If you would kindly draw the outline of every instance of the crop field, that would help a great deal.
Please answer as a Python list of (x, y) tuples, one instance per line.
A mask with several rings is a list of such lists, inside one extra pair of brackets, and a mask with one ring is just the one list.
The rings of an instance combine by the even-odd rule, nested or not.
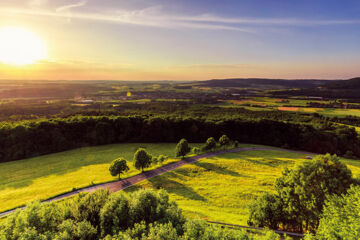
[(281, 99), (265, 97), (253, 97), (240, 100), (228, 100), (221, 102), (220, 106), (225, 108), (238, 107), (242, 107), (254, 111), (275, 111), (273, 110), (307, 113), (317, 113), (327, 117), (338, 117), (355, 116), (360, 117), (360, 109), (353, 109), (331, 108), (321, 108), (307, 107), (307, 102), (317, 102), (327, 104), (331, 101), (308, 100), (296, 99)]
[[(108, 170), (110, 162), (118, 157), (122, 157), (129, 161), (132, 161), (133, 155), (139, 146), (146, 148), (148, 152), (156, 156), (162, 154), (170, 157), (168, 162), (175, 161), (174, 154), (174, 149), (176, 144), (168, 143), (157, 144), (139, 143), (132, 143), (130, 144), (117, 144), (83, 148), (16, 161), (4, 163), (0, 163), (0, 212), (19, 206), (31, 201), (41, 199), (46, 199), (62, 193), (70, 191), (74, 188), (79, 188), (98, 183), (114, 180), (118, 179), (110, 175)], [(129, 163), (130, 171), (121, 177), (127, 177), (140, 173)], [(199, 144), (191, 144), (194, 146), (199, 146)]]
[(360, 117), (360, 110), (358, 109), (349, 109), (329, 108), (311, 108), (299, 107), (301, 108), (293, 107), (286, 107), (288, 108), (282, 107), (278, 107), (278, 110), (285, 111), (293, 111), (307, 113), (317, 113), (327, 117), (338, 117), (355, 116)]
[[(237, 153), (225, 154), (201, 160), (191, 165), (187, 165), (173, 171), (154, 178), (150, 179), (128, 189), (125, 191), (133, 191), (139, 188), (147, 188), (164, 189), (168, 191), (172, 199), (176, 201), (183, 210), (186, 215), (190, 217), (235, 224), (247, 225), (247, 221), (248, 211), (247, 207), (249, 203), (264, 192), (269, 192), (274, 191), (273, 187), (275, 181), (281, 174), (285, 167), (293, 167), (295, 163), (304, 161), (306, 154), (280, 151), (249, 151)], [(349, 167), (355, 176), (360, 173), (360, 162), (353, 160), (343, 160)]]

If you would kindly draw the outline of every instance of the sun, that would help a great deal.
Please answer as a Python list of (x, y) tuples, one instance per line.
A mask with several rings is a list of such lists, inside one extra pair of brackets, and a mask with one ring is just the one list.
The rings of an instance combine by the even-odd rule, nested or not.
[(46, 54), (46, 50), (44, 42), (35, 34), (32, 32), (21, 28), (9, 27), (0, 29), (0, 62), (5, 64), (18, 65), (23, 65), (32, 64), (40, 60), (45, 58)]

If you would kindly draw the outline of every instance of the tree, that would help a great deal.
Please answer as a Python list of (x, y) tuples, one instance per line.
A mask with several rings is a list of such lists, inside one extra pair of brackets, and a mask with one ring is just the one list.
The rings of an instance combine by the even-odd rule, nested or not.
[(228, 136), (227, 135), (223, 135), (219, 138), (219, 142), (221, 146), (226, 146), (230, 144), (230, 140)]
[(129, 166), (128, 168), (127, 162), (126, 160), (122, 158), (117, 158), (119, 159), (115, 159), (111, 164), (109, 168), (110, 174), (113, 176), (117, 176), (117, 174), (120, 180), (120, 174), (124, 173), (128, 171), (129, 171)]
[(260, 197), (255, 201), (251, 203), (249, 207), (250, 211), (250, 217), (249, 215), (248, 225), (253, 226), (253, 225), (257, 226), (262, 227), (266, 226), (272, 229), (277, 229), (279, 224), (283, 218), (282, 202), (278, 196), (274, 194), (266, 193)]
[(142, 173), (144, 169), (149, 167), (151, 164), (152, 157), (144, 148), (140, 148), (135, 152), (133, 160), (135, 168), (142, 171)]
[[(286, 169), (281, 177), (277, 179), (275, 184), (276, 194), (282, 204), (282, 218), (277, 220), (277, 225), (282, 225), (282, 229), (291, 229), (299, 231), (307, 230), (308, 231), (315, 231), (318, 226), (320, 217), (323, 210), (324, 203), (328, 195), (339, 195), (345, 193), (351, 184), (355, 183), (351, 172), (345, 164), (341, 163), (336, 155), (325, 154), (317, 156), (312, 160), (303, 162), (299, 164), (292, 170)], [(251, 221), (255, 223), (261, 223), (266, 226), (271, 227), (273, 217), (280, 215), (272, 209), (272, 201), (264, 201), (260, 198), (256, 207), (252, 208), (250, 215), (252, 217)], [(260, 208), (268, 210), (264, 221), (264, 216), (256, 214)], [(278, 211), (280, 209), (274, 208)]]
[(355, 240), (360, 239), (360, 217), (359, 213), (360, 199), (360, 186), (352, 186), (348, 191), (346, 195), (338, 196), (333, 196), (329, 198), (325, 205), (324, 210), (320, 224), (316, 234), (316, 239), (320, 240), (333, 239), (340, 239)]
[(179, 143), (177, 145), (175, 149), (175, 153), (176, 157), (180, 157), (179, 156), (183, 157), (190, 152), (191, 149), (190, 148), (186, 139), (181, 139)]
[(214, 138), (213, 137), (209, 137), (211, 138), (208, 138), (205, 144), (204, 149), (205, 150), (211, 150), (215, 148), (216, 148), (216, 142)]
[(102, 235), (104, 236), (127, 229), (128, 227), (132, 225), (130, 215), (130, 210), (129, 201), (127, 197), (122, 193), (117, 193), (112, 195), (108, 201), (105, 204), (101, 210), (100, 215), (100, 224), (102, 231)]

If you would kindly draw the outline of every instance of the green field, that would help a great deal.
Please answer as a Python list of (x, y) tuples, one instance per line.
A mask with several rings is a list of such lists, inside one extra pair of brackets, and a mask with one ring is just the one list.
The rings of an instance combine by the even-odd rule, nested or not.
[(223, 101), (216, 106), (227, 108), (231, 108), (242, 107), (254, 111), (268, 111), (281, 110), (281, 107), (287, 106), (289, 109), (283, 111), (289, 111), (305, 113), (317, 113), (327, 117), (338, 117), (355, 116), (360, 117), (360, 109), (353, 109), (331, 108), (319, 108), (307, 107), (307, 102), (312, 102), (329, 103), (329, 101), (321, 100), (310, 100), (290, 99), (292, 98), (287, 99), (263, 97), (251, 97), (241, 100), (229, 100)]
[[(264, 192), (269, 192), (274, 191), (273, 186), (276, 178), (280, 177), (282, 170), (286, 167), (291, 168), (296, 163), (304, 160), (306, 154), (277, 151), (246, 151), (248, 152), (232, 153), (201, 160), (194, 164), (185, 166), (176, 170), (143, 182), (136, 186), (130, 188), (125, 191), (133, 191), (139, 188), (162, 188), (168, 191), (172, 199), (175, 200), (184, 211), (187, 216), (215, 221), (237, 224), (247, 225), (246, 221), (248, 215), (248, 211), (247, 207), (249, 203)], [(360, 162), (353, 160), (343, 160), (347, 163), (355, 176), (360, 172)]]
[[(110, 162), (116, 158), (123, 157), (132, 162), (133, 155), (138, 147), (144, 147), (153, 155), (163, 154), (172, 157), (168, 162), (174, 161), (174, 152), (175, 144), (170, 143), (158, 144), (133, 143), (131, 144), (117, 144), (83, 148), (22, 160), (4, 163), (0, 163), (0, 212), (6, 210), (19, 206), (31, 201), (39, 199), (46, 199), (62, 193), (70, 191), (74, 188), (78, 188), (102, 182), (110, 181), (116, 179), (110, 175), (108, 170)], [(140, 173), (129, 163), (130, 170), (124, 177), (131, 176)], [(198, 146), (198, 143), (193, 146)]]

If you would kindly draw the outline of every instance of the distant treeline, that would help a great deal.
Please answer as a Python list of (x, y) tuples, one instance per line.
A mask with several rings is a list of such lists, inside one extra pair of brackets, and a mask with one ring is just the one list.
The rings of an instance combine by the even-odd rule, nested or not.
[(329, 153), (341, 155), (351, 154), (360, 158), (360, 141), (354, 128), (328, 126), (316, 127), (307, 124), (293, 123), (270, 120), (237, 119), (231, 118), (220, 120), (200, 118), (148, 117), (141, 116), (121, 117), (102, 116), (98, 117), (77, 116), (73, 117), (53, 119), (49, 120), (25, 121), (13, 123), (3, 121), (0, 126), (0, 162), (10, 161), (57, 152), (80, 147), (125, 142), (178, 142), (182, 137), (191, 142), (203, 142), (209, 137), (219, 138), (223, 134), (227, 134), (230, 138), (241, 142), (261, 144), (303, 150), (320, 153)]

